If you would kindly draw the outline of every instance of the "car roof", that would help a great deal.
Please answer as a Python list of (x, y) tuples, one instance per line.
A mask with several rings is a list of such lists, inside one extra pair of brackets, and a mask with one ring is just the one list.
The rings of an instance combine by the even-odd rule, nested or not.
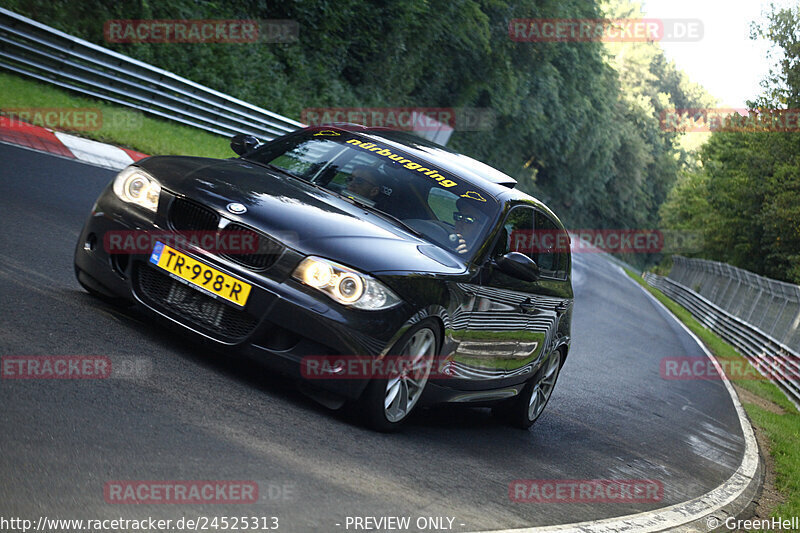
[(526, 204), (531, 205), (546, 213), (549, 217), (553, 219), (563, 228), (563, 224), (559, 217), (544, 203), (538, 199), (534, 197), (516, 189), (508, 189), (498, 196), (498, 200), (507, 204)]

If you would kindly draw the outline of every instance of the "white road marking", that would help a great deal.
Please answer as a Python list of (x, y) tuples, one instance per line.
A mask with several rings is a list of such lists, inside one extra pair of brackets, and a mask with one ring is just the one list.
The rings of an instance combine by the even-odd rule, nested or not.
[[(627, 275), (621, 267), (617, 266), (622, 275), (635, 284), (658, 306), (676, 321), (695, 341), (714, 365), (730, 395), (740, 423), (745, 443), (745, 449), (742, 461), (738, 468), (726, 481), (706, 494), (688, 501), (652, 511), (594, 521), (548, 526), (499, 530), (492, 530), (492, 533), (533, 533), (556, 532), (592, 533), (678, 531), (709, 531), (707, 525), (715, 519), (720, 526), (728, 515), (720, 510), (736, 500), (752, 483), (757, 473), (759, 460), (758, 449), (754, 433), (744, 410), (733, 387), (720, 365), (698, 337), (681, 321), (643, 287)], [(688, 527), (689, 523), (700, 521), (701, 526)]]

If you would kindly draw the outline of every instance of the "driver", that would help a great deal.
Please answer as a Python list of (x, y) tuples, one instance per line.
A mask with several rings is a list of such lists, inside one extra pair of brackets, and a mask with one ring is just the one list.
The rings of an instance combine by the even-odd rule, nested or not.
[(465, 254), (474, 246), (484, 222), (485, 216), (478, 208), (472, 200), (462, 197), (457, 200), (456, 205), (457, 211), (453, 212), (454, 225), (456, 233), (454, 235), (457, 245), (455, 251), (460, 254)]
[(368, 200), (375, 202), (378, 198), (380, 191), (380, 187), (376, 171), (370, 167), (360, 166), (355, 169), (347, 178), (346, 183), (346, 187), (343, 192), (346, 194), (351, 193)]

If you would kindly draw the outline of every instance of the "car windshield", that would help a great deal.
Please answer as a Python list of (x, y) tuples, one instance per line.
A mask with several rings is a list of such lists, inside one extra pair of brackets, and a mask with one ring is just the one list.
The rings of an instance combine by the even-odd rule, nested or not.
[(433, 243), (464, 257), (471, 258), (483, 242), (487, 230), (495, 219), (499, 209), (497, 201), (484, 190), (442, 169), (404, 152), (391, 145), (373, 142), (347, 132), (336, 130), (321, 130), (288, 137), (269, 144), (246, 156), (248, 160), (277, 168), (300, 179), (308, 181), (360, 204), (398, 219)]

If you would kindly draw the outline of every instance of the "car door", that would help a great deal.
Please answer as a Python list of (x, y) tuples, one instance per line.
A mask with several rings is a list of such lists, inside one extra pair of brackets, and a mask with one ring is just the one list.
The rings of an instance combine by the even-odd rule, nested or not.
[[(485, 265), (470, 330), (482, 332), (484, 344), (489, 345), (495, 340), (494, 345), (484, 353), (491, 353), (497, 369), (502, 369), (505, 377), (528, 377), (539, 365), (543, 357), (552, 351), (563, 334), (559, 329), (561, 317), (569, 311), (572, 301), (571, 285), (568, 278), (569, 264), (569, 237), (561, 227), (545, 213), (531, 206), (521, 205), (510, 210), (497, 237), (495, 246)], [(521, 253), (533, 259), (539, 267), (540, 277), (535, 281), (527, 281), (505, 273), (496, 266), (495, 259), (510, 252)]]
[(569, 236), (551, 217), (539, 209), (534, 209), (534, 229), (532, 237), (527, 243), (528, 248), (527, 253), (539, 266), (539, 279), (530, 285), (530, 296), (533, 307), (528, 310), (528, 336), (531, 340), (531, 344), (525, 347), (526, 354), (521, 354), (517, 362), (520, 368), (530, 367), (537, 368), (542, 356), (550, 353), (556, 346), (564, 333), (560, 327), (561, 319), (571, 310), (572, 300), (572, 289), (568, 274), (570, 265)]
[(528, 206), (516, 206), (509, 211), (496, 237), (494, 248), (483, 268), (479, 285), (475, 286), (475, 302), (470, 318), (470, 339), (462, 342), (459, 352), (462, 361), (482, 368), (487, 376), (502, 378), (518, 367), (517, 361), (528, 359), (531, 351), (541, 344), (540, 339), (531, 337), (530, 314), (535, 305), (532, 295), (535, 291), (535, 285), (500, 271), (492, 260), (510, 251), (524, 250), (527, 240), (533, 235), (534, 209)]

